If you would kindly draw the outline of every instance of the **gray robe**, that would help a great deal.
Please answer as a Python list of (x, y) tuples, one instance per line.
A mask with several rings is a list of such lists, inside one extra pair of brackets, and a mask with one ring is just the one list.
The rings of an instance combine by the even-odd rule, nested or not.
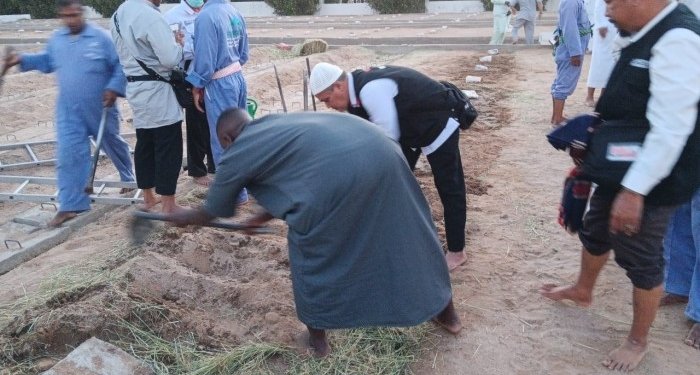
[(316, 329), (331, 329), (370, 326), (407, 326), (416, 325), (434, 317), (445, 307), (451, 297), (451, 286), (447, 268), (428, 205), (398, 146), (373, 125), (355, 116), (336, 113), (271, 115), (252, 122), (224, 153), (213, 184), (210, 188), (205, 207), (210, 214), (220, 217), (232, 217), (239, 190), (245, 186), (267, 211), (288, 224), (289, 257), (297, 314), (302, 322)]

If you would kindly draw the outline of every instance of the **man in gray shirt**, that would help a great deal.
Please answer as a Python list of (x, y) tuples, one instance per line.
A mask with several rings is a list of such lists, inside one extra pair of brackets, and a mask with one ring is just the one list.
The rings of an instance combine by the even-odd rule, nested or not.
[(538, 18), (538, 10), (541, 17), (543, 9), (543, 3), (539, 0), (513, 0), (511, 5), (514, 7), (519, 4), (519, 10), (516, 15), (512, 30), (512, 43), (516, 45), (519, 39), (518, 31), (522, 26), (525, 31), (526, 44), (534, 44), (534, 31), (536, 19)]
[(182, 143), (182, 110), (170, 85), (166, 82), (154, 80), (141, 65), (139, 61), (162, 77), (169, 78), (171, 70), (179, 64), (183, 56), (183, 50), (158, 8), (162, 0), (126, 0), (117, 10), (111, 20), (111, 30), (119, 58), (128, 82), (126, 92), (126, 97), (133, 111), (133, 124), (136, 130), (137, 141), (134, 153), (135, 170), (138, 188), (142, 189), (146, 209), (150, 209), (158, 203), (157, 193), (162, 196), (162, 212), (171, 212), (177, 209), (174, 195), (182, 161), (183, 148)]

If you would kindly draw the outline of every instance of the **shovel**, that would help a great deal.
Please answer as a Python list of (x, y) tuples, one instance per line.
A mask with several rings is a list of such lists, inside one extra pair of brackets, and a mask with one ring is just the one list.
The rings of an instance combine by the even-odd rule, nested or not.
[(101, 145), (103, 138), (108, 110), (107, 106), (103, 110), (101, 120), (99, 125), (98, 132), (95, 142), (95, 151), (93, 157), (91, 168), (91, 173), (89, 177), (88, 182), (84, 190), (86, 194), (91, 194), (95, 191), (93, 188), (97, 165), (98, 164)]
[[(143, 244), (155, 227), (155, 221), (169, 221), (168, 216), (163, 214), (141, 211), (135, 211), (130, 225), (132, 244), (137, 246)], [(273, 229), (266, 227), (255, 227), (236, 223), (220, 221), (215, 220), (200, 226), (236, 230), (246, 230), (251, 231), (256, 234), (265, 234), (274, 233)]]

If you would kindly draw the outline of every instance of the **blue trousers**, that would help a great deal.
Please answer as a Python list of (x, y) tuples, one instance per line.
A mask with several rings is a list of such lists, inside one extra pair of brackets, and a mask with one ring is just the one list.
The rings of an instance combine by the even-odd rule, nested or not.
[(559, 100), (566, 100), (575, 90), (582, 70), (583, 60), (583, 55), (582, 58), (582, 64), (578, 67), (571, 65), (569, 58), (559, 58), (558, 55), (556, 61), (557, 69), (557, 73), (554, 81), (551, 87), (551, 93), (553, 98)]
[(207, 118), (209, 124), (211, 148), (214, 162), (217, 167), (220, 162), (223, 150), (218, 140), (216, 129), (218, 119), (225, 110), (232, 108), (246, 108), (247, 92), (247, 87), (241, 71), (232, 75), (217, 80), (213, 80), (206, 86), (205, 93), (205, 102)]
[(671, 220), (664, 243), (664, 254), (667, 266), (665, 280), (665, 288), (666, 292), (677, 295), (685, 296), (689, 298), (685, 313), (690, 320), (700, 323), (700, 191), (698, 191), (690, 202), (680, 206)]
[[(97, 121), (87, 121), (86, 118), (92, 118), (96, 116), (68, 116), (65, 121), (57, 121), (57, 149), (56, 153), (58, 198), (60, 205), (60, 211), (82, 211), (90, 209), (90, 198), (84, 191), (89, 177), (91, 165), (91, 148), (88, 136), (93, 136), (96, 140), (99, 127), (99, 119), (101, 115), (97, 114)], [(102, 140), (101, 148), (113, 162), (119, 172), (121, 181), (135, 181), (132, 162), (128, 144), (119, 134), (119, 122), (117, 109), (112, 108), (108, 113)]]
[[(223, 149), (218, 139), (216, 128), (219, 117), (226, 110), (232, 108), (241, 108), (246, 109), (247, 95), (247, 86), (241, 71), (234, 74), (217, 80), (213, 80), (206, 86), (205, 93), (205, 101), (206, 111), (210, 134), (211, 151), (216, 168), (218, 168), (223, 151)], [(247, 190), (244, 188), (239, 195), (238, 203), (247, 201)]]

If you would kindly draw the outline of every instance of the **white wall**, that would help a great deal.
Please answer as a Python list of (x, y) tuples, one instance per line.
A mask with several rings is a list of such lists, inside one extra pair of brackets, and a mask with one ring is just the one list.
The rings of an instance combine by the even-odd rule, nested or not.
[(20, 14), (18, 15), (0, 15), (0, 23), (15, 22), (21, 20), (27, 20), (31, 19), (30, 15), (28, 14)]
[(316, 15), (325, 16), (352, 15), (371, 15), (376, 13), (368, 4), (364, 3), (349, 3), (347, 4), (321, 4), (319, 11), (316, 12)]
[(480, 12), (484, 10), (483, 5), (480, 1), (428, 1), (426, 5), (426, 9), (428, 13), (471, 13)]

